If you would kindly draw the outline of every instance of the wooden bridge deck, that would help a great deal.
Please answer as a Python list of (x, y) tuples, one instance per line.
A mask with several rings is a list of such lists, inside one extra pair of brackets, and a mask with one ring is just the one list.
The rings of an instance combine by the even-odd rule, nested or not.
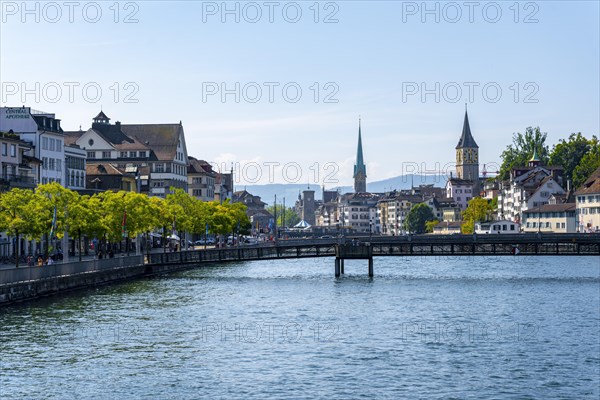
[(430, 235), (391, 237), (375, 237), (369, 242), (358, 243), (349, 239), (324, 239), (281, 241), (277, 245), (263, 246), (244, 246), (237, 248), (198, 250), (149, 255), (149, 264), (187, 263), (279, 259), (315, 257), (366, 258), (382, 256), (517, 256), (600, 256), (600, 234), (519, 234), (515, 235)]

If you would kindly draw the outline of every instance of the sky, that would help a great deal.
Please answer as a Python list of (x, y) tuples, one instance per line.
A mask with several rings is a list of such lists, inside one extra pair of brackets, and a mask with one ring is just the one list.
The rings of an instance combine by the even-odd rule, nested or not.
[(25, 106), (57, 114), (65, 130), (87, 129), (101, 108), (115, 123), (183, 123), (189, 155), (212, 162), (217, 170), (235, 169), (237, 185), (263, 183), (308, 183), (328, 186), (351, 185), (360, 116), (368, 182), (404, 174), (451, 171), (467, 105), (471, 130), (480, 150), (479, 160), (492, 172), (498, 167), (502, 150), (511, 142), (513, 134), (533, 125), (548, 133), (547, 143), (552, 145), (575, 131), (590, 137), (600, 131), (599, 1), (476, 2), (431, 2), (371, 1), (295, 2), (109, 1), (41, 2), (1, 1), (0, 50), (1, 106)]

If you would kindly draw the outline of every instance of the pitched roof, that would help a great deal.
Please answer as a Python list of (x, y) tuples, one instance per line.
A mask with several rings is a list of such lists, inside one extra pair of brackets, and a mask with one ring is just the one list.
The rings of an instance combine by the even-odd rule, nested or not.
[(93, 119), (98, 120), (105, 120), (109, 121), (110, 119), (111, 118), (107, 117), (105, 113), (101, 110), (99, 114)]
[(595, 194), (600, 193), (600, 167), (594, 171), (591, 175), (584, 183), (575, 193), (576, 195), (585, 194)]
[(199, 160), (191, 156), (188, 156), (188, 163), (189, 161), (188, 169), (188, 174), (196, 174), (203, 173), (214, 174), (215, 172), (210, 164), (204, 160)]
[(122, 124), (118, 123), (114, 125), (109, 124), (93, 123), (91, 128), (98, 134), (111, 144), (116, 145), (127, 143), (132, 143), (135, 141), (126, 135), (122, 130)]
[(478, 148), (478, 146), (474, 140), (471, 133), (468, 117), (467, 111), (465, 111), (465, 116), (463, 126), (462, 134), (460, 139), (455, 149), (466, 148)]
[(101, 175), (128, 175), (123, 169), (119, 168), (115, 165), (110, 163), (94, 163), (86, 162), (86, 175), (90, 176)]
[(125, 134), (137, 140), (141, 143), (152, 149), (159, 160), (174, 160), (175, 158), (180, 137), (183, 132), (183, 128), (181, 124), (146, 124), (128, 125), (122, 124), (121, 129)]
[(546, 204), (539, 207), (535, 207), (524, 211), (523, 213), (525, 214), (541, 212), (551, 212), (570, 211), (574, 211), (576, 207), (576, 203), (562, 203), (560, 204)]

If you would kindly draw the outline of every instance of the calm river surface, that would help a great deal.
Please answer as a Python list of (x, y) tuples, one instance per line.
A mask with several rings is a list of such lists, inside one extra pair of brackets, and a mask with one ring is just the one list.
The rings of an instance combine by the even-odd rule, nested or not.
[(152, 399), (381, 398), (599, 399), (600, 393), (600, 261), (598, 257), (491, 257), (417, 258), (375, 258), (375, 278), (368, 279), (366, 261), (346, 262), (346, 275), (335, 280), (333, 259), (306, 259), (213, 265), (170, 275), (81, 291), (0, 309), (0, 399)]

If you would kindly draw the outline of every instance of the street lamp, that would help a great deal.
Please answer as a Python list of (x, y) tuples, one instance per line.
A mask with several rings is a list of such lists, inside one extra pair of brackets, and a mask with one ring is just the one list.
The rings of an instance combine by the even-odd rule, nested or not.
[(370, 220), (369, 227), (370, 240), (368, 241), (371, 242), (372, 240), (372, 227), (373, 223), (371, 218)]

